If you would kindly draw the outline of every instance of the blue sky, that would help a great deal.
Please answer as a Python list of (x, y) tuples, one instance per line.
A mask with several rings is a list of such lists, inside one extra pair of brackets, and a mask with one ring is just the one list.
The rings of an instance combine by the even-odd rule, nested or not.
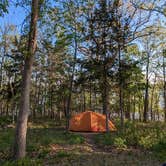
[(20, 26), (23, 22), (26, 14), (25, 11), (26, 10), (20, 7), (18, 7), (16, 8), (15, 6), (11, 5), (8, 9), (8, 13), (7, 13), (2, 17), (0, 17), (0, 24), (3, 28), (4, 26), (4, 25), (8, 24), (12, 24), (18, 26), (16, 27), (20, 28)]
[[(4, 17), (0, 17), (0, 26), (3, 27), (4, 27), (4, 25), (8, 24), (12, 24), (16, 26), (17, 26), (18, 31), (20, 31), (21, 25), (22, 24), (24, 20), (26, 15), (27, 15), (26, 12), (27, 12), (25, 8), (21, 7), (16, 7), (12, 4), (9, 4), (8, 13), (5, 14)], [(164, 22), (165, 23), (164, 19), (165, 20), (164, 16), (160, 15), (159, 15), (158, 19), (161, 20), (163, 20)], [(152, 23), (156, 17), (154, 14), (151, 18), (150, 24), (151, 23)], [(51, 0), (52, 4), (54, 2)], [(164, 23), (163, 26), (165, 26)]]

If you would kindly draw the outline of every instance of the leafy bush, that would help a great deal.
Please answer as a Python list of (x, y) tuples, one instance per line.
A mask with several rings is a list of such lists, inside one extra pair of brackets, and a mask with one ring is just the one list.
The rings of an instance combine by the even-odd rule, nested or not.
[(151, 149), (153, 151), (157, 158), (158, 158), (162, 161), (165, 162), (166, 160), (166, 138), (162, 140), (161, 140), (156, 144), (153, 145)]
[(166, 162), (166, 126), (165, 124), (161, 122), (159, 123), (155, 122), (151, 123), (145, 123), (126, 121), (125, 123), (124, 131), (120, 130), (120, 125), (116, 125), (116, 127), (119, 126), (119, 129), (115, 132), (114, 132), (107, 134), (100, 134), (95, 136), (95, 141), (97, 144), (114, 146), (117, 148), (125, 148), (133, 146), (137, 148), (143, 148), (143, 149), (152, 151), (159, 159), (165, 159)]
[(3, 166), (42, 166), (42, 162), (38, 159), (33, 160), (28, 158), (26, 158), (16, 161), (8, 161), (4, 163), (3, 162)]
[(150, 137), (152, 136), (147, 136), (145, 137), (141, 137), (139, 141), (139, 145), (144, 148), (147, 149), (153, 148), (152, 147), (155, 143), (153, 138)]
[(84, 142), (84, 138), (81, 136), (80, 135), (68, 134), (67, 137), (69, 144), (80, 144)]
[(94, 137), (94, 141), (98, 144), (109, 145), (113, 145), (114, 143), (114, 138), (111, 134), (108, 133), (104, 134), (97, 135)]
[(114, 139), (114, 146), (118, 148), (127, 148), (126, 141), (125, 139), (118, 137)]
[(57, 151), (56, 157), (60, 158), (69, 157), (70, 155), (70, 154), (64, 151), (59, 151), (58, 153)]
[(0, 151), (2, 151), (6, 149), (9, 149), (10, 147), (13, 143), (13, 139), (14, 133), (13, 129), (7, 129), (9, 130), (5, 130), (1, 133), (0, 134)]
[(3, 128), (7, 125), (11, 123), (12, 122), (12, 118), (8, 116), (3, 116), (5, 117), (0, 117), (0, 127)]
[(37, 157), (40, 159), (41, 157), (41, 159), (44, 158), (48, 156), (50, 152), (49, 148), (45, 147), (40, 149), (39, 149)]

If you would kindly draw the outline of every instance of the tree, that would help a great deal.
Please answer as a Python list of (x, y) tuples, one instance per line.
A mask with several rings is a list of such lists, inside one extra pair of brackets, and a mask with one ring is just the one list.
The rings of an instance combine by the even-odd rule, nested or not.
[(163, 88), (164, 94), (164, 119), (166, 123), (166, 75), (165, 62), (166, 50), (163, 50), (162, 55), (163, 53), (162, 57), (163, 55), (163, 70), (164, 84)]
[(31, 19), (30, 28), (29, 39), (28, 43), (27, 54), (25, 57), (25, 61), (23, 75), (22, 86), (20, 104), (20, 109), (18, 117), (15, 135), (14, 154), (14, 158), (17, 159), (19, 159), (25, 157), (26, 153), (26, 140), (27, 128), (27, 124), (29, 112), (29, 101), (30, 89), (31, 75), (32, 71), (33, 59), (36, 49), (37, 43), (37, 28), (38, 14), (39, 4), (39, 0), (32, 0), (31, 5)]
[(0, 17), (4, 15), (4, 13), (7, 13), (8, 11), (7, 6), (8, 8), (9, 3), (8, 0), (1, 0), (0, 3)]
[(140, 1), (139, 3), (133, 2), (133, 5), (136, 7), (146, 11), (150, 11), (156, 13), (158, 13), (164, 16), (166, 16), (166, 12), (165, 1), (159, 0), (150, 0), (148, 3), (147, 1), (145, 2)]

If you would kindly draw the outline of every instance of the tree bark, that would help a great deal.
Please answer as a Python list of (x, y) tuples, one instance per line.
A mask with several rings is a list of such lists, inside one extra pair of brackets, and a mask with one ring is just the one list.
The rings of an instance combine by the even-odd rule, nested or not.
[(166, 123), (166, 77), (165, 73), (166, 75), (165, 66), (165, 59), (164, 55), (165, 51), (163, 51), (163, 70), (164, 84), (164, 88), (163, 86), (164, 90), (164, 120)]
[(151, 121), (153, 121), (153, 103), (154, 95), (153, 97), (154, 93), (156, 84), (156, 73), (155, 75), (154, 84), (152, 88), (151, 100), (150, 109), (151, 113), (150, 111), (151, 115)]
[(76, 23), (75, 23), (74, 42), (75, 46), (73, 47), (75, 47), (74, 54), (74, 62), (72, 68), (72, 74), (70, 80), (69, 93), (67, 102), (66, 115), (66, 129), (68, 132), (69, 127), (70, 113), (71, 115), (70, 107), (72, 95), (73, 84), (75, 71), (75, 68), (77, 56), (78, 43), (77, 42), (77, 30)]
[(149, 77), (148, 79), (149, 75), (149, 60), (150, 54), (151, 53), (147, 52), (147, 58), (146, 73), (146, 82), (145, 91), (144, 106), (143, 121), (146, 122), (147, 122), (148, 117), (148, 113), (149, 99)]
[(131, 108), (131, 96), (129, 92), (129, 95), (126, 96), (126, 99), (129, 101), (126, 101), (127, 103), (125, 114), (125, 118), (129, 120), (130, 120), (130, 114), (131, 110), (130, 112)]
[(123, 87), (122, 83), (122, 79), (121, 66), (121, 54), (120, 45), (118, 45), (118, 51), (119, 65), (119, 102), (120, 116), (121, 125), (121, 129), (123, 129), (124, 123), (124, 113), (123, 106), (123, 102), (122, 95), (123, 97), (122, 91)]
[(85, 93), (85, 88), (83, 88), (83, 103), (84, 101), (83, 106), (83, 111), (87, 110), (86, 109), (86, 96), (85, 95), (86, 91)]
[(102, 94), (103, 100), (103, 114), (105, 114), (106, 118), (106, 123), (105, 121), (106, 125), (106, 132), (109, 132), (109, 128), (108, 123), (109, 119), (108, 114), (108, 102), (109, 104), (108, 97), (108, 88), (107, 75), (107, 71), (106, 66), (104, 66), (103, 73), (103, 96)]
[(20, 103), (20, 109), (18, 117), (15, 135), (14, 154), (14, 159), (19, 159), (25, 157), (26, 153), (26, 142), (27, 128), (27, 124), (29, 112), (29, 106), (30, 92), (30, 88), (32, 69), (33, 61), (33, 57), (35, 53), (37, 44), (37, 27), (38, 13), (39, 1), (37, 0), (32, 0), (32, 5), (30, 29), (28, 45), (28, 55), (26, 55), (25, 60), (24, 70), (23, 74), (23, 78)]
[(132, 117), (134, 118), (132, 118), (134, 122), (135, 120), (135, 114), (136, 110), (135, 112), (136, 108), (136, 102), (135, 95), (134, 93), (133, 100), (133, 111), (132, 115), (134, 115)]
[(90, 80), (89, 86), (90, 84), (89, 93), (89, 107), (91, 111), (92, 108), (92, 84)]

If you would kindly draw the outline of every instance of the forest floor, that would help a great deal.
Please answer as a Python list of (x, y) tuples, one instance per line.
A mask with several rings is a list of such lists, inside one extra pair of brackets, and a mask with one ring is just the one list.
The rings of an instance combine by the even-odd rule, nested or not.
[[(155, 124), (126, 124), (127, 130), (123, 134), (120, 132), (116, 132), (108, 134), (100, 133), (90, 133), (70, 132), (66, 133), (63, 126), (54, 122), (56, 121), (48, 120), (38, 120), (37, 122), (28, 124), (27, 147), (27, 158), (16, 162), (11, 161), (11, 145), (13, 145), (14, 125), (10, 125), (0, 130), (0, 165), (5, 166), (40, 166), (85, 166), (162, 166), (163, 163), (166, 162), (166, 126), (161, 124), (157, 125), (156, 131), (154, 127)], [(136, 130), (133, 125), (138, 129)], [(143, 131), (142, 133), (137, 131)]]

